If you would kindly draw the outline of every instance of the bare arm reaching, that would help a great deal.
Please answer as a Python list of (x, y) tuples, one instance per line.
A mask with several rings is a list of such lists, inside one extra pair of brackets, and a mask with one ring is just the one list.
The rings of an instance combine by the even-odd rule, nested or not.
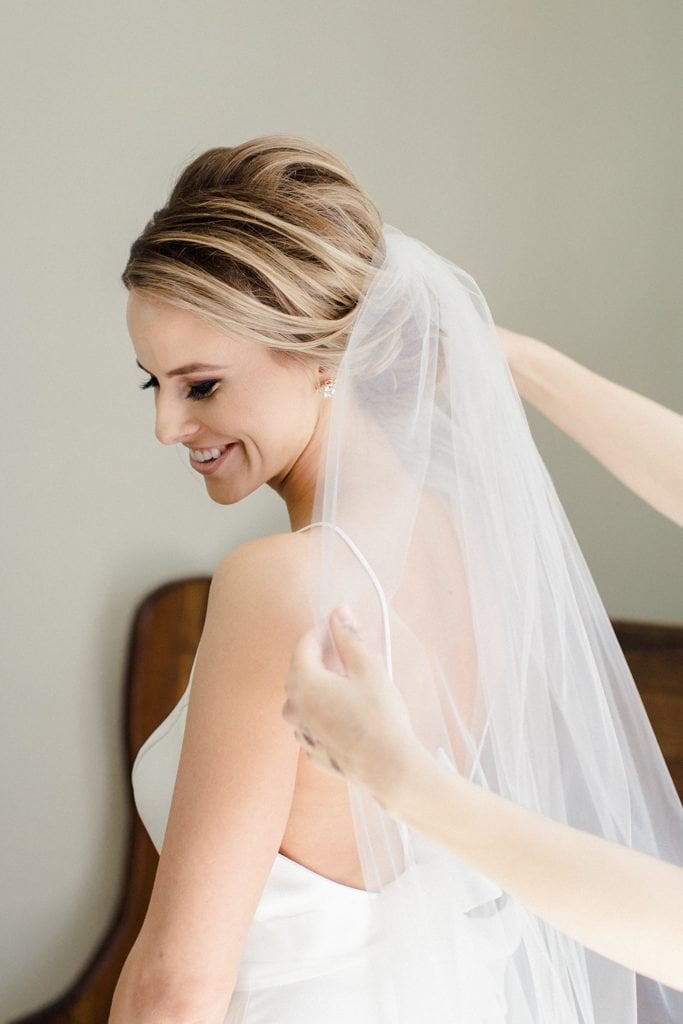
[(287, 667), (296, 636), (307, 627), (306, 602), (300, 598), (292, 555), (299, 539), (273, 536), (242, 547), (225, 559), (213, 579), (205, 626), (199, 647), (178, 774), (166, 832), (148, 913), (120, 978), (112, 1006), (109, 1024), (222, 1024), (234, 986), (242, 946), (255, 909), (282, 839), (291, 804), (299, 751), (280, 715)]
[(502, 328), (496, 329), (520, 395), (589, 452), (623, 483), (662, 514), (683, 526), (683, 416), (641, 395), (602, 377), (540, 341)]
[(494, 880), (539, 916), (596, 952), (683, 991), (683, 869), (547, 819), (484, 790), (436, 762), (420, 744), (411, 729), (406, 710), (379, 657), (368, 653), (345, 614), (332, 615), (331, 629), (348, 676), (341, 676), (325, 669), (316, 635), (310, 632), (298, 643), (290, 670), (284, 714), (312, 759), (324, 768), (343, 773), (348, 780), (365, 785), (390, 814), (448, 847), (452, 852)]

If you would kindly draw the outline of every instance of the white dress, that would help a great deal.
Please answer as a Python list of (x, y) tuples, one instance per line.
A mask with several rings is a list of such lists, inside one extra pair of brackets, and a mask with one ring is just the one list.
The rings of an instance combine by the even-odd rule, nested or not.
[[(377, 1024), (375, 983), (372, 965), (374, 943), (372, 903), (378, 895), (336, 883), (278, 853), (251, 924), (241, 959), (236, 989), (224, 1024), (319, 1024), (323, 1021), (333, 1024)], [(141, 818), (157, 850), (162, 846), (178, 766), (191, 682), (178, 704), (142, 746), (134, 763), (132, 777), (136, 804)]]
[[(401, 1013), (395, 1012), (397, 994), (384, 969), (387, 956), (418, 961), (417, 949), (409, 936), (403, 948), (390, 950), (380, 937), (384, 912), (378, 901), (386, 900), (391, 890), (410, 885), (416, 871), (429, 870), (428, 859), (409, 868), (382, 893), (367, 892), (332, 881), (278, 853), (264, 888), (243, 949), (235, 989), (224, 1024), (389, 1024), (400, 1019), (422, 1024), (425, 994), (411, 983), (400, 995)], [(192, 680), (175, 708), (140, 748), (133, 767), (132, 778), (137, 810), (157, 850), (162, 846), (179, 761)], [(467, 992), (453, 999), (463, 1010), (452, 1018), (460, 1024), (505, 1024), (507, 1020), (497, 969), (491, 973), (475, 935), (467, 935), (461, 968), (468, 980)], [(501, 894), (499, 888), (478, 880), (462, 867), (461, 920), (465, 920), (467, 911)], [(434, 932), (439, 929), (435, 907)]]
[[(447, 892), (429, 883), (433, 862), (433, 846), (414, 836), (414, 857), (381, 892), (364, 891), (332, 881), (278, 853), (262, 893), (243, 948), (235, 989), (224, 1024), (393, 1024), (398, 1021), (420, 1023), (429, 1018), (427, 979), (430, 975), (429, 944), (458, 927), (468, 926), (460, 941), (458, 970), (453, 972), (452, 1020), (460, 1024), (506, 1024), (508, 1017), (502, 990), (502, 961), (506, 952), (485, 920), (468, 921), (468, 913), (493, 902), (501, 894), (499, 888), (450, 858), (455, 889)], [(162, 846), (179, 762), (193, 673), (187, 688), (176, 707), (143, 744), (133, 764), (132, 779), (137, 810), (158, 852)], [(391, 641), (387, 600), (372, 568), (348, 535), (335, 525), (334, 530), (363, 567), (380, 601), (386, 664), (391, 666)], [(428, 942), (421, 943), (404, 911), (397, 916), (394, 908), (410, 895), (416, 882), (421, 901), (430, 892), (427, 916)]]

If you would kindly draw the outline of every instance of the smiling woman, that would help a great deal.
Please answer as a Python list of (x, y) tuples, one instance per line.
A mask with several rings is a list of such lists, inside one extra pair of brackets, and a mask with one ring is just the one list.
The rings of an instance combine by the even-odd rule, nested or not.
[(210, 498), (222, 504), (232, 504), (267, 482), (294, 507), (298, 475), (290, 476), (322, 428), (319, 383), (327, 372), (312, 362), (279, 356), (260, 342), (245, 338), (236, 338), (197, 314), (133, 290), (128, 303), (128, 325), (136, 350), (138, 365), (150, 375), (143, 388), (154, 388), (156, 408), (156, 436), (163, 444), (181, 444), (189, 450), (191, 466), (205, 477)]
[[(214, 576), (206, 622), (190, 684), (179, 709), (143, 747), (134, 772), (136, 799), (151, 835), (163, 851), (148, 915), (119, 981), (111, 1012), (111, 1024), (186, 1020), (219, 1021), (319, 1021), (321, 1004), (334, 989), (343, 1021), (369, 968), (367, 902), (355, 841), (346, 786), (300, 762), (296, 744), (280, 717), (288, 659), (299, 634), (312, 621), (307, 596), (310, 534), (297, 531), (310, 525), (318, 470), (326, 436), (335, 369), (381, 235), (380, 218), (340, 160), (309, 143), (279, 137), (206, 153), (184, 171), (166, 207), (157, 213), (133, 247), (123, 279), (129, 290), (128, 322), (138, 364), (149, 376), (141, 387), (154, 390), (157, 438), (163, 443), (184, 445), (212, 500), (229, 506), (267, 482), (285, 499), (294, 533), (253, 543), (228, 556)], [(283, 900), (300, 919), (297, 929), (279, 924)], [(365, 1017), (375, 1004), (365, 983)], [(315, 927), (305, 925), (313, 908), (321, 916)]]
[[(293, 532), (243, 545), (224, 559), (213, 577), (205, 626), (185, 696), (140, 751), (132, 776), (140, 814), (161, 854), (149, 911), (117, 986), (109, 1024), (273, 1024), (415, 1024), (422, 1020), (494, 1024), (595, 1024), (601, 1020), (673, 1023), (678, 1009), (669, 993), (593, 956), (434, 844), (389, 819), (379, 806), (303, 758), (281, 714), (290, 656), (299, 637), (334, 606), (350, 602), (404, 699), (414, 733), (445, 767), (543, 814), (675, 861), (683, 851), (683, 819), (621, 653), (529, 433), (482, 295), (469, 277), (417, 242), (381, 224), (377, 212), (339, 158), (301, 139), (270, 137), (198, 156), (134, 244), (123, 278), (129, 292), (128, 320), (137, 360), (156, 399), (156, 435), (163, 444), (182, 444), (213, 500), (230, 506), (266, 483), (286, 502)], [(334, 645), (326, 641), (323, 655), (335, 666)]]

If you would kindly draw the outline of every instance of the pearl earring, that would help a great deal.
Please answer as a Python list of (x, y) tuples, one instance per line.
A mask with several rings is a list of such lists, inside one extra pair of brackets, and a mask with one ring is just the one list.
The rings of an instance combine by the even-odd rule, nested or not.
[(319, 388), (324, 398), (330, 398), (334, 397), (336, 390), (336, 382), (332, 379), (327, 379), (320, 382)]

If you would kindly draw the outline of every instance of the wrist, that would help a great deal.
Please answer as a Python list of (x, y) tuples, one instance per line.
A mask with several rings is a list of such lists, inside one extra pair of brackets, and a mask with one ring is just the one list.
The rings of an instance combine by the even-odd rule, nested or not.
[(390, 737), (376, 746), (376, 768), (373, 772), (373, 780), (369, 787), (373, 795), (391, 816), (404, 819), (410, 815), (414, 803), (420, 801), (420, 795), (426, 780), (437, 766), (435, 761), (414, 735), (410, 734)]
[(535, 388), (543, 377), (543, 366), (550, 348), (536, 339), (527, 336), (514, 334), (506, 339), (505, 350), (508, 365), (520, 395), (524, 398)]

